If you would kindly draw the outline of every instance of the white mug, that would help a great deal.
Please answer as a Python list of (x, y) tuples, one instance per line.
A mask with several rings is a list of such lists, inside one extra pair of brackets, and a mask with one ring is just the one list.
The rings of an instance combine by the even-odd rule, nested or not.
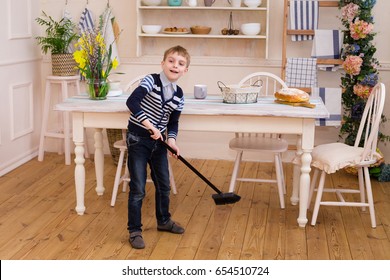
[(241, 2), (243, 1), (239, 0), (228, 0), (228, 1), (232, 7), (241, 7)]
[(197, 99), (202, 99), (206, 98), (207, 94), (207, 85), (195, 85), (194, 88), (194, 97)]
[(196, 7), (197, 5), (197, 0), (186, 0), (188, 6), (192, 7)]

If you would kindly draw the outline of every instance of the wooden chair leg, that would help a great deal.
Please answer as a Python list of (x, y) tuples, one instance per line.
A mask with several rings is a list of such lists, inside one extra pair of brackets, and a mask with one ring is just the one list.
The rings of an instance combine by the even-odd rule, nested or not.
[(315, 168), (317, 169), (314, 169), (314, 173), (311, 182), (309, 194), (307, 205), (307, 209), (311, 208), (310, 207), (311, 202), (312, 198), (317, 182), (319, 173), (319, 169)]
[(118, 161), (116, 173), (115, 178), (112, 195), (111, 202), (111, 206), (113, 206), (115, 205), (118, 189), (120, 183), (124, 157), (125, 151), (125, 149), (120, 149), (120, 155)]
[(284, 193), (283, 182), (282, 175), (282, 171), (280, 163), (280, 156), (277, 154), (275, 154), (274, 158), (275, 162), (275, 166), (277, 183), (278, 190), (280, 202), (280, 206), (283, 210), (285, 208)]
[(173, 170), (171, 165), (169, 161), (169, 160), (168, 158), (168, 163), (169, 175), (171, 188), (173, 193), (176, 194), (177, 194), (177, 190), (173, 174)]
[(229, 189), (229, 192), (234, 192), (235, 187), (238, 174), (239, 170), (240, 162), (241, 164), (242, 156), (243, 152), (242, 151), (238, 151), (240, 152), (237, 152), (236, 158), (234, 166), (232, 173)]
[(369, 167), (364, 167), (364, 173), (365, 183), (367, 191), (367, 198), (369, 206), (370, 216), (371, 220), (372, 228), (376, 228), (376, 222), (374, 204), (372, 190), (369, 171), (368, 168)]
[(319, 210), (323, 192), (324, 188), (326, 172), (324, 171), (322, 171), (317, 191), (316, 199), (313, 211), (312, 219), (311, 224), (313, 226), (315, 226), (318, 215)]

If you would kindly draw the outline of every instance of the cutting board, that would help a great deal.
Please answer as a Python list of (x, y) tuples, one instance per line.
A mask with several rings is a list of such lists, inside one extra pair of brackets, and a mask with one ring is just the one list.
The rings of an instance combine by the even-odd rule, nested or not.
[(293, 106), (304, 107), (310, 108), (314, 108), (317, 106), (314, 104), (312, 104), (308, 102), (290, 102), (279, 100), (275, 99), (277, 100), (274, 100), (275, 103), (287, 105)]

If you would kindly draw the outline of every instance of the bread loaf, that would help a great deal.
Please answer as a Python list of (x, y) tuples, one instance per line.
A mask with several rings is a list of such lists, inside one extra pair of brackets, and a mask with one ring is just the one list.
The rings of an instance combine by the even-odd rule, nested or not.
[(308, 102), (310, 97), (309, 94), (302, 90), (295, 88), (283, 88), (279, 90), (274, 94), (274, 95), (276, 99), (283, 101), (290, 102)]

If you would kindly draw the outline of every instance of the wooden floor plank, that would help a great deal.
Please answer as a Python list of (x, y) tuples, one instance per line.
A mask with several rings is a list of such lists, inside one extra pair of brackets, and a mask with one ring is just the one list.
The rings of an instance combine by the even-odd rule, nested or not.
[[(280, 259), (291, 260), (309, 259), (350, 260), (361, 259), (390, 260), (390, 183), (372, 180), (377, 222), (377, 228), (372, 229), (369, 214), (357, 208), (345, 207), (321, 207), (316, 226), (301, 228), (297, 225), (298, 205), (290, 205), (293, 164), (284, 163), (287, 191), (285, 197), (286, 209), (280, 209), (278, 192), (275, 184), (239, 182), (235, 191), (243, 198), (237, 204), (216, 206), (211, 196), (215, 192), (210, 188), (180, 161), (171, 160), (178, 192), (171, 196), (171, 216), (187, 229), (182, 236), (157, 231), (154, 202), (154, 186), (148, 182), (146, 189), (147, 193), (142, 208), (143, 235), (147, 246), (142, 250), (133, 250), (128, 242), (127, 219), (127, 203), (128, 193), (119, 192), (115, 207), (110, 206), (112, 188), (116, 168), (110, 157), (106, 157), (104, 184), (106, 191), (101, 197), (95, 191), (96, 183), (93, 159), (86, 159), (86, 187), (85, 198), (86, 212), (82, 217), (75, 212), (74, 165), (64, 166), (64, 156), (53, 153), (46, 153), (43, 163), (34, 159), (0, 178), (0, 259), (23, 259), (138, 260), (160, 259), (175, 260), (240, 260)], [(228, 191), (233, 162), (220, 160), (188, 159), (192, 164), (213, 183), (224, 192)], [(270, 163), (243, 162), (241, 174), (273, 177), (274, 166)], [(357, 185), (357, 177), (343, 172), (329, 175), (326, 183), (328, 187)], [(312, 208), (307, 214), (310, 222)]]

